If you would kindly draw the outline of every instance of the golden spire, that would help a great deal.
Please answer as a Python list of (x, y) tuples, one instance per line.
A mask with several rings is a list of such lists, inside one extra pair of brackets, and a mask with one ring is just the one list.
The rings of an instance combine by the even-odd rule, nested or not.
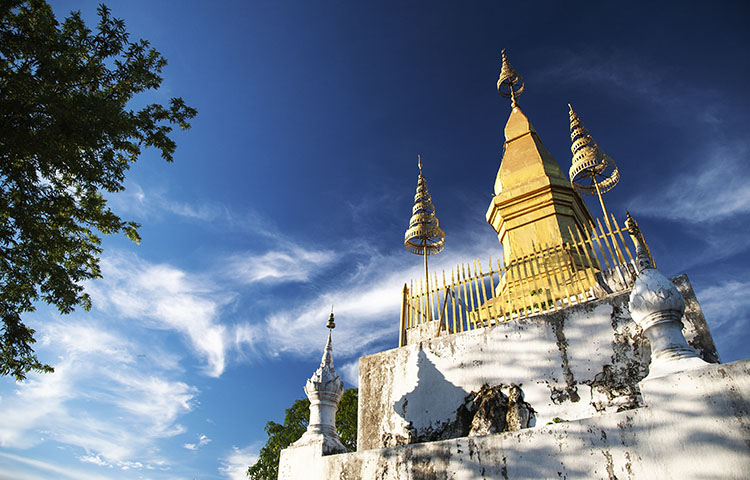
[(427, 186), (425, 177), (422, 173), (422, 163), (420, 154), (418, 164), (420, 171), (418, 178), (418, 183), (414, 200), (413, 213), (409, 223), (409, 227), (405, 233), (405, 248), (412, 253), (420, 255), (430, 255), (438, 253), (443, 250), (445, 234), (439, 225)]
[(612, 189), (619, 181), (619, 171), (613, 159), (604, 153), (596, 143), (569, 103), (570, 122), (572, 162), (569, 172), (570, 181), (575, 190), (584, 195), (598, 195), (607, 224), (609, 224), (609, 217), (601, 195)]
[(522, 78), (513, 68), (508, 60), (504, 48), (502, 51), (502, 66), (500, 75), (497, 84), (498, 91), (502, 97), (511, 98), (511, 107), (516, 108), (517, 106), (516, 97), (522, 93), (525, 85)]
[(333, 304), (332, 306), (330, 316), (327, 323), (326, 328), (330, 329), (329, 330), (329, 331), (335, 328), (334, 315), (333, 308)]
[[(424, 262), (426, 285), (426, 291), (429, 291), (429, 281), (427, 256), (441, 252), (444, 248), (445, 234), (439, 225), (427, 186), (425, 177), (422, 173), (422, 166), (421, 155), (418, 155), (418, 164), (420, 172), (409, 226), (405, 233), (404, 244), (407, 251), (424, 256)], [(428, 321), (432, 318), (429, 307), (427, 313)], [(429, 305), (429, 295), (427, 299)]]

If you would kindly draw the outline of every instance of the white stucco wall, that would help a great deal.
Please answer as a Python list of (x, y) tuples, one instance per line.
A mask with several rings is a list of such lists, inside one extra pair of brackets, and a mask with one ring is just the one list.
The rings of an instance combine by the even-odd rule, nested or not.
[[(358, 450), (387, 447), (419, 441), (450, 438), (438, 432), (456, 419), (456, 411), (470, 392), (479, 390), (484, 385), (520, 385), (529, 404), (536, 412), (536, 425), (543, 425), (555, 418), (574, 420), (640, 406), (641, 401), (637, 383), (648, 374), (649, 347), (627, 310), (628, 292), (552, 313), (505, 323), (482, 329), (430, 339), (360, 359)], [(682, 282), (677, 282), (691, 307), (685, 320), (685, 337), (705, 353), (708, 361), (718, 359), (702, 315), (686, 278), (681, 276)]]
[(536, 479), (549, 478), (572, 479), (673, 479), (677, 480), (708, 479), (745, 479), (750, 468), (750, 360), (722, 365), (714, 365), (643, 382), (641, 387), (646, 405), (632, 410), (600, 415), (580, 420), (492, 435), (447, 440), (327, 456), (307, 455), (303, 452), (283, 451), (280, 479), (356, 479), (401, 480)]

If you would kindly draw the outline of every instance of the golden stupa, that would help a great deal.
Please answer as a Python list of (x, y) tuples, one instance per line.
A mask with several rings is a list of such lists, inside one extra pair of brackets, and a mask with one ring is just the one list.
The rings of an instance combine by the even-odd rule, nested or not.
[(503, 257), (506, 264), (545, 245), (557, 245), (573, 242), (569, 232), (577, 227), (581, 232), (591, 223), (592, 217), (581, 197), (574, 189), (556, 161), (542, 143), (536, 131), (517, 103), (517, 96), (523, 92), (524, 84), (521, 76), (516, 73), (503, 50), (501, 73), (497, 84), (499, 94), (511, 100), (511, 113), (505, 127), (504, 152), (494, 185), (494, 195), (486, 214), (486, 219), (496, 232), (503, 249)]

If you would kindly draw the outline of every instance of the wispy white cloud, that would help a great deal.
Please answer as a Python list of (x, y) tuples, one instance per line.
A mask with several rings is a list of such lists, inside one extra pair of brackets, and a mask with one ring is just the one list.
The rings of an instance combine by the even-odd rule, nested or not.
[(262, 326), (245, 322), (234, 326), (234, 348), (239, 358), (244, 360), (257, 357), (259, 353), (258, 346), (263, 340), (265, 333)]
[(231, 230), (246, 232), (255, 236), (273, 239), (281, 236), (276, 227), (260, 214), (250, 209), (245, 209), (241, 212), (236, 211), (226, 204), (211, 200), (196, 200), (184, 201), (171, 198), (163, 188), (150, 189), (146, 190), (139, 184), (132, 182), (127, 182), (125, 191), (110, 195), (108, 201), (113, 210), (120, 215), (128, 218), (133, 217), (138, 221), (150, 221), (162, 220), (169, 217), (177, 217), (211, 225), (218, 223)]
[(89, 454), (87, 455), (79, 456), (78, 459), (84, 463), (88, 463), (99, 466), (112, 468), (112, 465), (110, 463), (103, 459), (98, 455)]
[(175, 423), (180, 415), (192, 410), (192, 401), (197, 393), (196, 389), (182, 382), (169, 380), (155, 375), (148, 375), (134, 376), (127, 373), (116, 372), (109, 375), (110, 380), (117, 383), (117, 391), (132, 393), (116, 399), (113, 404), (128, 415), (137, 418), (146, 418), (149, 422), (145, 434), (154, 437), (167, 437), (176, 435), (184, 431), (183, 427)]
[(138, 470), (142, 469), (145, 466), (140, 462), (134, 462), (126, 461), (124, 462), (118, 462), (118, 467), (123, 470), (129, 470), (133, 469)]
[(336, 258), (333, 252), (328, 250), (310, 250), (290, 243), (278, 249), (259, 254), (240, 254), (230, 257), (227, 262), (226, 270), (230, 276), (240, 282), (249, 284), (258, 282), (263, 283), (305, 282), (321, 270), (331, 264)]
[(694, 82), (681, 82), (660, 64), (648, 61), (645, 57), (634, 52), (621, 49), (611, 49), (605, 50), (594, 48), (583, 51), (570, 49), (556, 46), (555, 50), (545, 49), (551, 59), (558, 60), (545, 63), (534, 76), (542, 81), (561, 82), (589, 85), (626, 96), (630, 99), (638, 98), (651, 104), (661, 106), (663, 111), (674, 113), (689, 110), (691, 117), (696, 115), (695, 103), (699, 101), (702, 106), (698, 117), (700, 121), (713, 126), (719, 126), (722, 122), (714, 99), (721, 96), (720, 91)]
[(325, 291), (305, 303), (272, 313), (265, 323), (267, 343), (271, 352), (285, 352), (306, 356), (320, 352), (325, 341), (325, 321), (330, 312), (330, 305), (334, 303), (337, 327), (334, 334), (335, 338), (346, 339), (345, 341), (334, 342), (334, 348), (340, 355), (347, 356), (358, 354), (377, 341), (394, 334), (398, 328), (392, 317), (398, 313), (399, 295), (405, 277), (397, 273), (391, 273), (385, 278), (370, 282), (358, 281)]
[(4, 458), (13, 462), (33, 468), (44, 473), (37, 476), (29, 477), (30, 473), (28, 469), (18, 470), (21, 475), (4, 477), (4, 473), (0, 473), (0, 478), (6, 478), (16, 480), (22, 478), (29, 480), (46, 479), (50, 478), (49, 474), (54, 474), (56, 478), (76, 480), (100, 480), (102, 476), (89, 474), (83, 471), (72, 469), (68, 467), (62, 467), (53, 463), (28, 458), (4, 452), (0, 452), (0, 457)]
[(711, 272), (719, 280), (707, 287), (696, 287), (696, 294), (716, 345), (723, 362), (730, 362), (748, 358), (750, 351), (747, 347), (750, 343), (750, 316), (746, 315), (750, 308), (750, 299), (746, 293), (750, 287), (750, 282), (743, 278), (728, 277), (720, 271)]
[(168, 212), (180, 216), (203, 221), (212, 221), (218, 218), (230, 216), (227, 209), (222, 205), (215, 203), (207, 203), (191, 204), (183, 202), (165, 201), (161, 201), (161, 207)]
[(750, 318), (747, 314), (750, 309), (750, 298), (747, 294), (750, 288), (750, 281), (733, 280), (727, 280), (707, 288), (700, 289), (696, 293), (701, 305), (702, 310), (712, 330), (712, 334), (716, 337), (717, 343), (725, 344), (731, 347), (739, 339), (746, 340), (748, 331), (750, 331)]
[(200, 202), (192, 203), (182, 202), (170, 199), (166, 196), (164, 191), (158, 190), (146, 192), (138, 183), (128, 182), (124, 191), (111, 195), (108, 201), (115, 211), (121, 214), (134, 215), (144, 218), (153, 218), (165, 214), (169, 214), (204, 221), (211, 221), (228, 216), (228, 210), (219, 203), (211, 202)]
[(231, 300), (232, 295), (220, 292), (208, 277), (198, 277), (168, 264), (152, 264), (132, 255), (109, 254), (101, 260), (103, 279), (89, 284), (88, 288), (98, 308), (114, 310), (115, 314), (124, 318), (135, 319), (152, 328), (176, 330), (186, 336), (194, 350), (208, 362), (206, 374), (219, 377), (226, 366), (227, 329), (217, 321), (220, 307)]
[(200, 434), (196, 443), (187, 443), (183, 444), (183, 448), (193, 451), (198, 450), (199, 448), (204, 446), (213, 441), (204, 434)]
[(700, 160), (695, 162), (693, 169), (673, 178), (671, 182), (658, 190), (641, 193), (630, 202), (633, 210), (647, 215), (690, 223), (716, 223), (741, 215), (750, 214), (750, 177), (745, 167), (750, 159), (750, 149), (748, 144), (738, 141), (728, 145), (710, 145)]
[(0, 446), (25, 449), (48, 439), (81, 449), (86, 453), (77, 457), (83, 463), (122, 469), (139, 469), (159, 461), (151, 452), (158, 439), (177, 435), (185, 430), (177, 422), (180, 416), (192, 410), (197, 390), (187, 384), (169, 378), (171, 374), (161, 368), (159, 363), (137, 355), (136, 343), (108, 327), (91, 320), (84, 321), (73, 316), (63, 321), (58, 318), (49, 319), (39, 327), (42, 347), (56, 353), (59, 359), (54, 365), (55, 374), (28, 377), (25, 382), (18, 384), (14, 395), (3, 398), (2, 405), (4, 420), (0, 426)]
[(247, 480), (246, 474), (248, 467), (256, 463), (258, 459), (258, 454), (261, 444), (253, 444), (243, 448), (233, 447), (231, 451), (221, 459), (221, 465), (218, 470), (226, 478), (232, 480)]
[[(399, 250), (385, 255), (372, 252), (360, 262), (359, 267), (354, 266), (329, 287), (321, 289), (314, 298), (272, 312), (266, 319), (263, 325), (266, 334), (257, 338), (263, 338), (263, 350), (268, 354), (288, 353), (310, 357), (317, 356), (324, 345), (326, 333), (323, 327), (328, 316), (330, 305), (334, 306), (337, 327), (334, 333), (334, 355), (343, 358), (358, 356), (368, 352), (375, 345), (395, 345), (397, 340), (401, 293), (404, 283), (412, 279), (421, 279), (425, 273), (419, 258)], [(432, 258), (431, 271), (437, 273), (444, 269), (448, 272), (460, 263), (470, 262), (493, 251), (501, 253), (495, 235), (479, 235), (455, 240), (456, 246)], [(358, 263), (348, 258), (347, 263), (351, 265)], [(361, 249), (353, 249), (357, 254)]]
[(347, 363), (336, 369), (340, 371), (340, 374), (343, 379), (348, 385), (353, 387), (358, 388), (359, 384), (359, 363), (358, 359)]

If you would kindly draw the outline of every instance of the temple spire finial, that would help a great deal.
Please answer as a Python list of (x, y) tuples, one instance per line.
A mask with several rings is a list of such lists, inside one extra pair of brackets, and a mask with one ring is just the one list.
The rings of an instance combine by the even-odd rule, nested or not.
[(418, 154), (418, 164), (420, 175), (422, 174), (422, 167), (421, 154)]
[(334, 315), (333, 306), (332, 304), (331, 311), (331, 312), (327, 323), (325, 327), (329, 329), (329, 331), (335, 328), (335, 322)]
[(632, 217), (628, 211), (626, 211), (626, 218), (625, 225), (636, 249), (636, 268), (638, 272), (648, 268), (656, 268), (652, 257), (637, 223)]
[(326, 326), (329, 330), (328, 338), (320, 365), (306, 383), (304, 390), (310, 402), (310, 415), (307, 429), (300, 439), (293, 443), (292, 447), (314, 446), (322, 449), (322, 455), (347, 452), (347, 450), (341, 443), (335, 425), (335, 420), (338, 404), (344, 392), (344, 383), (336, 372), (333, 363), (331, 339), (331, 331), (335, 327), (333, 311), (333, 307)]
[(518, 105), (515, 98), (523, 92), (525, 85), (522, 76), (517, 73), (509, 62), (504, 49), (502, 51), (502, 63), (501, 72), (497, 84), (498, 91), (501, 96), (511, 99), (511, 108), (515, 109)]
[(612, 189), (619, 181), (620, 177), (618, 168), (613, 159), (603, 152), (584, 125), (569, 103), (572, 160), (569, 175), (571, 183), (574, 189), (583, 195), (597, 195), (600, 201), (605, 221), (609, 227), (610, 220), (603, 199), (602, 195)]
[[(420, 171), (418, 178), (417, 188), (409, 226), (405, 233), (404, 240), (404, 245), (407, 251), (418, 255), (422, 255), (424, 259), (425, 279), (425, 291), (429, 292), (429, 280), (427, 256), (441, 252), (444, 248), (445, 234), (439, 225), (427, 186), (426, 179), (422, 173), (421, 155), (418, 155), (418, 163)], [(427, 320), (431, 321), (431, 310), (427, 309)], [(429, 303), (429, 293), (425, 296)]]
[(333, 370), (332, 345), (332, 330), (336, 327), (335, 322), (333, 308), (332, 304), (331, 312), (327, 322), (326, 327), (328, 330), (328, 336), (326, 344), (324, 349), (324, 353), (321, 362), (321, 367), (327, 367)]

